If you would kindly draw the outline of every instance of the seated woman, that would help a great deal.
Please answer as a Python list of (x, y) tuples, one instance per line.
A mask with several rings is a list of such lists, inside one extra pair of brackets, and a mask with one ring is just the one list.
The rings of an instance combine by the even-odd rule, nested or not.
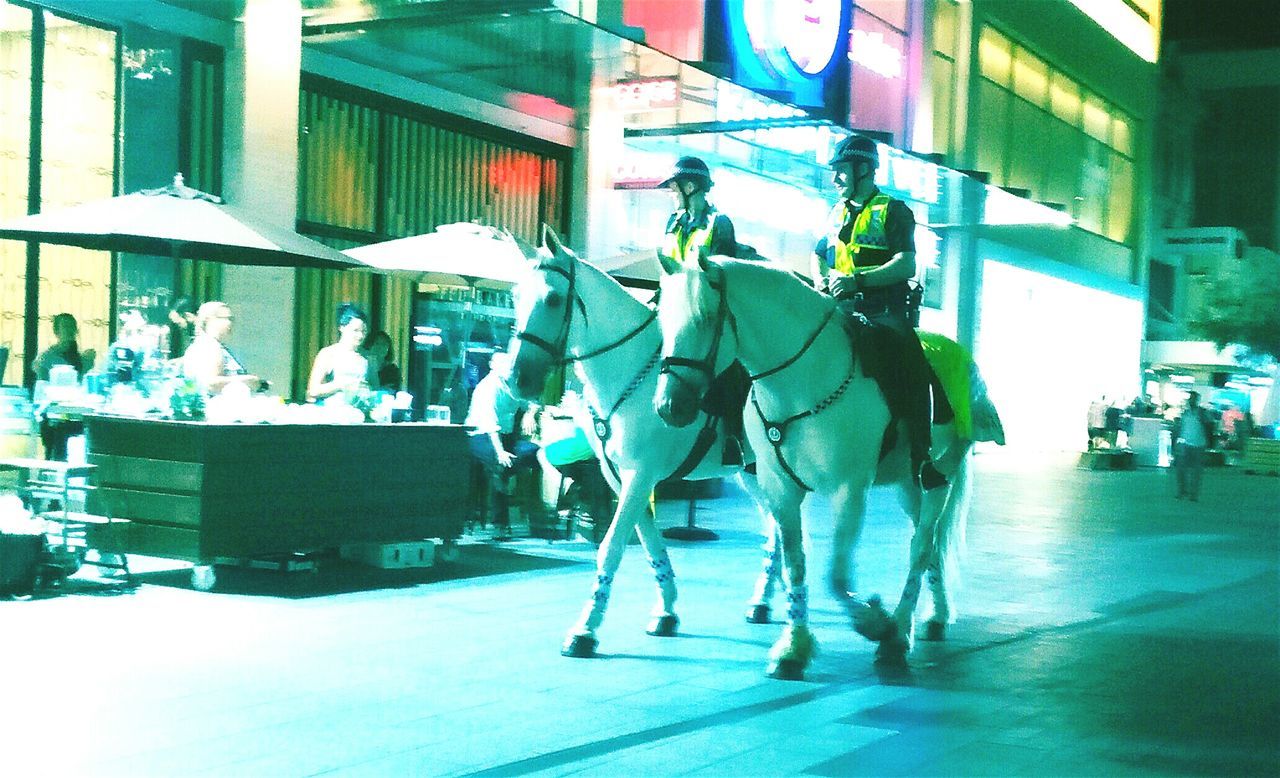
[(307, 399), (312, 402), (325, 401), (332, 397), (354, 393), (367, 384), (369, 369), (368, 360), (358, 351), (368, 331), (368, 317), (361, 309), (350, 303), (342, 303), (337, 312), (339, 338), (337, 342), (323, 348), (317, 353), (308, 382)]
[(195, 381), (209, 394), (217, 394), (230, 384), (244, 384), (251, 390), (266, 389), (268, 382), (248, 372), (226, 347), (223, 342), (231, 331), (232, 317), (229, 305), (220, 301), (210, 301), (201, 305), (196, 314), (196, 335), (183, 355), (181, 364), (183, 375)]
[(401, 373), (396, 364), (389, 359), (392, 346), (391, 339), (385, 331), (380, 330), (373, 333), (364, 344), (363, 352), (368, 362), (368, 382), (371, 389), (397, 393), (401, 387)]

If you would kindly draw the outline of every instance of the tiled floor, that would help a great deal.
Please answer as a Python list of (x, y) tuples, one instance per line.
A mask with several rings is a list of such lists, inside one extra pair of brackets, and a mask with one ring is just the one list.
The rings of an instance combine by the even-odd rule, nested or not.
[[(192, 592), (183, 574), (151, 573), (136, 591), (114, 594), (86, 583), (62, 598), (0, 603), (0, 776), (585, 775), (1123, 775), (1280, 774), (1280, 479), (1210, 470), (1200, 504), (1174, 501), (1164, 472), (1081, 472), (1063, 457), (1025, 458), (994, 450), (981, 455), (958, 620), (944, 644), (917, 644), (907, 669), (878, 668), (871, 645), (853, 633), (835, 602), (814, 585), (811, 615), (822, 649), (805, 682), (774, 682), (763, 675), (766, 654), (780, 627), (744, 624), (741, 608), (759, 564), (753, 513), (736, 494), (699, 505), (699, 522), (721, 532), (712, 544), (672, 543), (683, 637), (659, 640), (643, 634), (655, 590), (639, 548), (628, 549), (601, 637), (602, 659), (560, 658), (558, 645), (590, 592), (593, 550), (588, 544), (527, 541), (465, 549), (456, 579), (433, 573), (362, 579), (349, 569), (288, 576), (254, 571), (223, 576), (224, 591)], [(859, 588), (897, 598), (909, 530), (891, 495), (876, 494), (859, 555)], [(824, 504), (817, 500), (810, 510), (812, 580), (821, 581), (829, 531)], [(662, 504), (663, 524), (683, 522), (683, 504)]]

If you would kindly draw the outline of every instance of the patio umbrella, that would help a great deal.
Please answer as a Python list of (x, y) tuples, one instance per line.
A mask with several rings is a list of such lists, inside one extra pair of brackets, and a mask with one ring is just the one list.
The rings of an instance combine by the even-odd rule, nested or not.
[(360, 267), (358, 263), (336, 250), (284, 228), (268, 224), (250, 212), (224, 203), (221, 198), (185, 186), (179, 174), (171, 186), (110, 198), (0, 222), (0, 238), (76, 246), (91, 249), (217, 261), (231, 264), (339, 268)]
[(516, 240), (511, 235), (491, 227), (469, 223), (442, 225), (431, 233), (349, 249), (342, 253), (369, 267), (386, 272), (412, 274), (423, 280), (433, 274), (462, 277), (465, 283), (473, 285), (473, 280), (486, 280), (514, 284), (527, 265), (525, 254)]

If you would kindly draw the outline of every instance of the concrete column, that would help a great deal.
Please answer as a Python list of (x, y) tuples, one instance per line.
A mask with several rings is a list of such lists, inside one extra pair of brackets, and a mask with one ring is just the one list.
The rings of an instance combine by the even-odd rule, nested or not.
[[(227, 50), (225, 70), (224, 125), (224, 196), (227, 201), (281, 227), (295, 228), (297, 211), (298, 115), (301, 54), (301, 0), (246, 0), (244, 13), (237, 23), (234, 46)], [(232, 347), (250, 372), (270, 379), (278, 391), (288, 392), (294, 358), (295, 298), (295, 269), (289, 268), (230, 266), (224, 270), (222, 295), (235, 314), (235, 324), (230, 339)]]
[[(623, 118), (613, 103), (609, 88), (617, 81), (620, 58), (616, 56), (596, 56), (593, 61), (589, 77), (579, 84), (577, 140), (574, 157), (571, 208), (573, 216), (572, 245), (581, 250), (587, 259), (601, 259), (615, 255), (619, 250), (618, 230), (609, 230), (610, 221), (608, 192), (614, 165), (623, 155)], [(617, 47), (613, 41), (600, 41), (595, 45)]]

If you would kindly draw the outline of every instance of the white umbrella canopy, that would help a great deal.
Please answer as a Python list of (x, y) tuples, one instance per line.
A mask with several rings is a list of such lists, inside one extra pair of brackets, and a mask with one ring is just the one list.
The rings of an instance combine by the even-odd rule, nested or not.
[(384, 272), (416, 275), (421, 280), (430, 280), (433, 275), (461, 277), (467, 283), (486, 280), (508, 284), (515, 284), (527, 270), (528, 259), (519, 243), (509, 234), (491, 227), (469, 223), (440, 225), (434, 232), (350, 249), (342, 253), (365, 265)]
[(184, 186), (180, 174), (171, 186), (45, 212), (0, 222), (0, 238), (76, 246), (90, 249), (216, 261), (231, 264), (333, 268), (337, 269), (361, 267), (359, 263), (331, 248), (288, 229), (270, 225), (248, 211), (225, 204), (221, 198)]

